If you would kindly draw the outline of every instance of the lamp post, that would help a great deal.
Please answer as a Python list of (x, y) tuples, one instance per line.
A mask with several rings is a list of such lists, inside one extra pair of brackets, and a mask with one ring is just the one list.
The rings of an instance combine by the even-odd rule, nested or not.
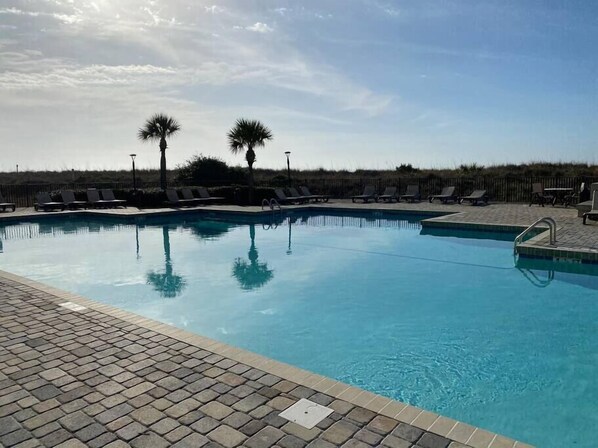
[(290, 165), (290, 161), (289, 157), (291, 153), (290, 151), (286, 151), (285, 153), (287, 160), (287, 170), (288, 180), (289, 188), (291, 185), (291, 180)]
[(136, 154), (130, 154), (130, 156), (132, 161), (132, 165), (133, 183), (133, 188), (136, 193), (136, 177), (135, 160)]

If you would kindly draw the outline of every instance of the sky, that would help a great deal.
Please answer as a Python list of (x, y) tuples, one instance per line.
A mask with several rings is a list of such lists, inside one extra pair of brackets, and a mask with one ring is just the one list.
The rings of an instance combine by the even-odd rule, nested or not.
[(392, 169), (401, 164), (437, 168), (476, 163), (484, 165), (533, 161), (579, 161), (598, 164), (598, 2), (587, 0), (151, 0), (1, 0), (0, 5), (0, 171), (35, 169), (109, 169), (130, 167), (129, 153), (137, 153), (138, 168), (159, 167), (158, 144), (139, 142), (136, 131), (155, 112), (166, 113), (181, 122), (182, 131), (171, 139), (167, 153), (168, 167), (174, 167), (195, 154), (216, 156), (232, 164), (244, 164), (243, 156), (230, 153), (225, 135), (239, 117), (260, 120), (272, 130), (273, 140), (257, 151), (256, 168), (285, 168), (285, 151), (291, 151), (291, 167), (310, 169)]

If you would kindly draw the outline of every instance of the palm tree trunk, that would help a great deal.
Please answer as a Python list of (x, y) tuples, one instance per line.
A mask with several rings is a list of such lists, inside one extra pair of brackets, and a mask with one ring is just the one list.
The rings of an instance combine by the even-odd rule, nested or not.
[(161, 149), (160, 170), (160, 186), (162, 190), (166, 190), (167, 185), (166, 178), (166, 161), (165, 150)]
[(249, 197), (249, 205), (253, 205), (254, 201), (254, 178), (252, 165), (249, 165), (249, 169), (248, 184), (249, 189), (248, 193)]

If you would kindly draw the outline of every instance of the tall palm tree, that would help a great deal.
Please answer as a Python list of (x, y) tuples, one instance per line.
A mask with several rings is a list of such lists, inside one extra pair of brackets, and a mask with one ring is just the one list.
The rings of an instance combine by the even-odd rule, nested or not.
[(249, 187), (249, 203), (253, 204), (253, 190), (254, 186), (253, 165), (256, 159), (256, 155), (254, 151), (254, 147), (264, 147), (265, 141), (273, 139), (272, 131), (263, 124), (256, 120), (249, 120), (241, 118), (237, 120), (234, 127), (227, 134), (230, 149), (233, 154), (237, 154), (245, 151), (245, 158), (248, 164), (249, 176), (248, 175)]
[(162, 297), (171, 298), (175, 297), (181, 293), (186, 287), (186, 282), (183, 276), (175, 274), (172, 266), (170, 245), (169, 234), (169, 230), (168, 226), (163, 226), (163, 241), (165, 261), (165, 269), (162, 271), (149, 271), (146, 275), (147, 284), (150, 284)]
[(161, 113), (157, 113), (147, 119), (143, 127), (138, 130), (138, 138), (142, 141), (159, 141), (159, 146), (161, 154), (160, 167), (160, 186), (164, 191), (166, 188), (166, 159), (165, 152), (167, 148), (167, 138), (171, 137), (181, 129), (180, 124), (173, 118)]

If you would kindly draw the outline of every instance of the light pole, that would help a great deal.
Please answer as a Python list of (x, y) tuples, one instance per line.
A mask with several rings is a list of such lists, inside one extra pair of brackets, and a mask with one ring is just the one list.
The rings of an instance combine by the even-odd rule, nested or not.
[(287, 160), (287, 168), (288, 182), (289, 188), (291, 185), (291, 180), (290, 165), (290, 161), (289, 157), (291, 153), (290, 151), (286, 151), (285, 153)]
[(135, 160), (136, 154), (130, 154), (130, 155), (132, 162), (133, 183), (133, 188), (136, 193), (136, 177)]

